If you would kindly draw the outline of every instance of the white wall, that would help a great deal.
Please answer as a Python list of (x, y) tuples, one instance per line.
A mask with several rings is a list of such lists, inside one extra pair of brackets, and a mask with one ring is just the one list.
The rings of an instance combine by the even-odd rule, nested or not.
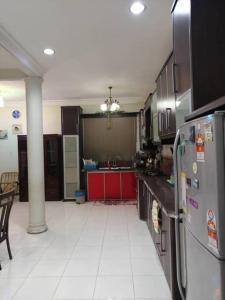
[[(18, 171), (18, 153), (17, 136), (12, 134), (12, 124), (22, 124), (23, 134), (27, 134), (26, 127), (26, 107), (25, 102), (11, 103), (8, 102), (6, 107), (0, 109), (0, 130), (8, 129), (8, 140), (0, 140), (0, 173), (8, 171)], [(43, 128), (44, 134), (61, 134), (61, 105), (80, 105), (83, 109), (83, 113), (94, 113), (99, 112), (99, 104), (93, 104), (91, 105), (82, 100), (82, 104), (70, 101), (60, 101), (56, 102), (52, 101), (45, 101), (43, 107)], [(130, 103), (121, 105), (121, 109), (127, 112), (135, 112), (139, 110), (143, 105), (142, 103)], [(21, 112), (21, 116), (19, 119), (15, 119), (12, 117), (12, 113), (14, 110), (18, 110)]]
[[(0, 173), (7, 171), (18, 171), (18, 155), (17, 140), (17, 136), (12, 134), (12, 124), (22, 124), (23, 134), (26, 134), (26, 111), (25, 104), (21, 104), (18, 106), (8, 106), (0, 109), (0, 130), (8, 129), (8, 140), (0, 140)], [(60, 106), (47, 106), (43, 105), (43, 128), (44, 134), (61, 134), (61, 115)], [(12, 116), (12, 112), (16, 109), (21, 112), (21, 117), (18, 119), (14, 119)]]

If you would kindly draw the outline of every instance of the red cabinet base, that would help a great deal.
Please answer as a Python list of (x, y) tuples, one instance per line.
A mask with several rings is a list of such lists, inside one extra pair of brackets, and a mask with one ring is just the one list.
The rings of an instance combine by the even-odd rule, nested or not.
[(87, 184), (88, 200), (91, 201), (119, 200), (136, 200), (136, 177), (134, 171), (110, 171), (106, 172), (98, 171), (87, 172)]

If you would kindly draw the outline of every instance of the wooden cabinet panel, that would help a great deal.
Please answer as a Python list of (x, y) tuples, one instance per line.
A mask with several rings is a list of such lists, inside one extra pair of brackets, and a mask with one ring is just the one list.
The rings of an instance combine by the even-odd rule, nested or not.
[(153, 93), (152, 97), (151, 106), (151, 114), (152, 118), (151, 122), (152, 126), (152, 138), (153, 142), (157, 142), (156, 143), (160, 141), (158, 133), (158, 122), (157, 105), (157, 90)]
[(170, 218), (166, 216), (163, 210), (161, 215), (162, 217), (162, 221), (161, 234), (160, 232), (161, 238), (161, 260), (166, 278), (168, 282), (169, 286), (171, 286), (171, 279), (172, 281), (171, 274), (171, 266), (172, 268), (171, 261), (171, 246), (170, 235), (172, 234), (170, 226)]
[(104, 200), (105, 198), (104, 182), (104, 178), (105, 174), (103, 173), (93, 173), (89, 172), (87, 176), (88, 176), (88, 199), (89, 201), (98, 200)]
[(118, 172), (113, 172), (111, 173), (105, 173), (105, 197), (106, 199), (115, 200), (120, 200), (121, 198), (121, 174)]
[(44, 159), (45, 181), (45, 199), (48, 201), (52, 201), (61, 200), (62, 198), (62, 141), (61, 136), (57, 135), (44, 135)]
[(138, 209), (139, 217), (140, 219), (145, 221), (147, 219), (146, 204), (147, 197), (146, 188), (144, 184), (144, 181), (140, 179), (138, 179)]
[(152, 216), (152, 206), (153, 196), (149, 190), (147, 201), (147, 225), (149, 230), (151, 234), (153, 233), (153, 229)]
[(176, 96), (178, 99), (191, 88), (192, 110), (196, 110), (224, 96), (225, 92), (225, 57), (224, 53), (225, 45), (225, 1), (200, 0), (196, 1), (192, 0), (178, 0), (174, 2), (173, 13), (173, 36), (174, 44), (173, 46), (175, 58), (175, 68)]
[(20, 201), (25, 202), (23, 201), (28, 201), (28, 173), (27, 154), (27, 140), (26, 136), (22, 135), (18, 135), (18, 153), (19, 173), (19, 180), (20, 186), (19, 184)]
[(162, 93), (161, 76), (160, 74), (156, 81), (157, 89), (157, 105), (158, 123), (158, 133), (160, 137), (163, 135), (164, 131), (164, 107)]
[(128, 199), (126, 200), (132, 199), (136, 199), (136, 180), (135, 173), (133, 172), (121, 172), (121, 191), (122, 199)]
[[(51, 135), (43, 135), (44, 155), (44, 161), (45, 183), (45, 197), (46, 201), (56, 201), (62, 199), (62, 164), (61, 166), (62, 159), (61, 136), (53, 134)], [(18, 150), (19, 170), (20, 192), (20, 201), (28, 201), (28, 178), (27, 155), (27, 136), (23, 135), (18, 135)]]
[(172, 55), (169, 59), (166, 67), (167, 75), (167, 98), (165, 102), (165, 116), (166, 130), (166, 134), (175, 134), (176, 132), (176, 110), (175, 101), (174, 82), (174, 56)]
[[(177, 300), (181, 300), (177, 282), (176, 271), (176, 257), (175, 234), (175, 220), (168, 215), (162, 206), (160, 199), (156, 198), (153, 194), (150, 186), (147, 187), (142, 179), (138, 178), (138, 201), (139, 215), (140, 219), (145, 220), (149, 229), (151, 235), (158, 255), (171, 291), (172, 298)], [(152, 210), (153, 200), (157, 201), (159, 205), (158, 219), (159, 221), (159, 230), (155, 231), (152, 219)]]
[(80, 135), (81, 133), (80, 129), (81, 123), (81, 117), (82, 109), (78, 106), (64, 106), (62, 107), (61, 108), (61, 116), (62, 130), (62, 134), (65, 135)]
[(190, 14), (191, 0), (178, 0), (174, 9), (173, 14), (173, 36), (174, 46), (175, 68), (175, 72), (176, 76), (175, 78), (176, 94), (178, 98), (189, 89), (191, 88), (191, 74), (190, 67), (191, 63), (190, 52)]
[(144, 111), (142, 108), (139, 112), (138, 116), (139, 126), (139, 135), (140, 145), (140, 149), (142, 150), (144, 149), (145, 137), (145, 116)]
[(157, 91), (158, 99), (157, 103), (158, 119), (158, 131), (160, 137), (164, 137), (174, 135), (176, 132), (175, 109), (175, 103), (174, 84), (173, 67), (174, 59), (173, 55), (171, 55), (164, 66), (161, 72), (156, 81), (157, 87)]
[(177, 283), (176, 270), (176, 257), (175, 234), (175, 225), (174, 220), (167, 215), (161, 207), (160, 211), (161, 225), (160, 233), (156, 233), (152, 227), (152, 236), (159, 258), (164, 271), (164, 273), (171, 291), (173, 299), (181, 300), (181, 299)]

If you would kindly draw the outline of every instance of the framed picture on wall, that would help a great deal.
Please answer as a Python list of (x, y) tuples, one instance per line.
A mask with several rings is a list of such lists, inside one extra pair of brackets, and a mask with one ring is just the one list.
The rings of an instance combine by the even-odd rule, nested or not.
[(8, 138), (8, 130), (0, 130), (0, 140), (7, 140)]

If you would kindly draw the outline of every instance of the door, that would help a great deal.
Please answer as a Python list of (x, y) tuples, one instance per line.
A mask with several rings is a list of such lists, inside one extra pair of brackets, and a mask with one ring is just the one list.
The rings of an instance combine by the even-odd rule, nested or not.
[(159, 136), (162, 137), (173, 134), (175, 134), (176, 130), (175, 111), (175, 101), (174, 86), (173, 65), (174, 59), (173, 55), (171, 55), (157, 80), (157, 90), (158, 100), (157, 104), (158, 116), (158, 126)]
[(121, 176), (120, 172), (106, 172), (105, 175), (105, 199), (108, 200), (121, 200)]
[(65, 135), (79, 135), (80, 133), (80, 115), (82, 111), (80, 107), (78, 106), (64, 106), (66, 107), (61, 107), (61, 114), (62, 130), (62, 134)]
[(136, 181), (135, 172), (121, 172), (121, 191), (122, 199), (125, 200), (133, 200), (137, 198), (136, 191)]
[(190, 67), (191, 63), (190, 54), (190, 24), (191, 4), (191, 0), (178, 0), (175, 5), (173, 12), (173, 41), (174, 57), (175, 63), (173, 67), (174, 71), (175, 82), (176, 98), (178, 98), (191, 88), (191, 72)]
[(160, 74), (156, 82), (157, 88), (157, 105), (158, 123), (158, 134), (160, 138), (163, 135), (164, 131), (164, 106), (162, 94), (162, 79), (161, 74)]
[(175, 134), (176, 132), (176, 122), (175, 115), (176, 111), (175, 102), (174, 81), (173, 70), (174, 60), (174, 56), (172, 55), (168, 61), (166, 68), (167, 74), (167, 98), (165, 102), (165, 116), (166, 130), (166, 134)]
[(88, 190), (88, 200), (90, 201), (101, 200), (105, 200), (105, 196), (104, 179), (105, 174), (101, 172), (88, 172), (87, 176), (88, 176), (87, 182)]
[[(62, 183), (61, 172), (62, 174), (61, 163), (62, 159), (61, 154), (61, 136), (57, 135), (43, 135), (44, 155), (45, 189), (45, 197), (46, 201), (54, 201), (61, 200), (62, 192)], [(23, 135), (18, 136), (18, 151), (19, 171), (20, 193), (20, 201), (28, 201), (28, 176), (27, 153), (27, 136)]]
[(187, 251), (187, 281), (188, 283), (186, 295), (186, 300), (197, 300), (201, 299), (208, 300), (225, 300), (225, 261), (220, 261), (200, 244), (187, 229), (186, 239)]
[(146, 219), (146, 187), (143, 180), (139, 178), (138, 181), (138, 207), (139, 217), (140, 219), (145, 221)]
[(152, 231), (152, 212), (151, 214), (152, 210), (152, 195), (150, 191), (151, 190), (148, 190), (147, 195), (147, 211), (146, 215), (147, 225), (151, 234)]
[(25, 202), (23, 201), (28, 201), (28, 174), (27, 155), (27, 140), (26, 136), (22, 135), (18, 135), (18, 152), (19, 172), (19, 187), (20, 201)]
[(162, 209), (162, 220), (161, 233), (160, 231), (161, 236), (160, 251), (161, 255), (161, 259), (165, 275), (166, 278), (171, 289), (172, 285), (172, 278), (171, 253), (171, 246), (172, 248), (171, 241), (171, 237), (170, 237), (172, 233), (171, 230), (171, 225), (170, 227), (171, 222), (170, 219)]
[(54, 201), (61, 200), (61, 173), (62, 171), (60, 167), (61, 162), (62, 158), (60, 157), (61, 139), (62, 138), (57, 135), (44, 135), (44, 150), (45, 162), (44, 166), (45, 172), (45, 196), (47, 201)]
[(80, 166), (79, 145), (79, 136), (77, 135), (64, 135), (63, 138), (63, 151), (64, 173), (64, 199), (75, 199), (75, 192), (80, 189)]
[(138, 116), (139, 122), (139, 134), (140, 144), (140, 148), (142, 151), (144, 147), (143, 145), (145, 141), (145, 122), (144, 111), (142, 108), (139, 112)]
[(158, 133), (158, 121), (157, 104), (157, 92), (155, 92), (152, 97), (151, 110), (152, 118), (151, 116), (152, 122), (152, 128), (153, 140), (154, 142), (158, 142), (160, 141)]
[(161, 115), (162, 113), (161, 122), (162, 122), (161, 129), (161, 136), (165, 136), (167, 133), (167, 125), (166, 120), (167, 122), (166, 115), (167, 97), (168, 93), (167, 88), (167, 68), (165, 67), (162, 71), (161, 76), (160, 74), (161, 80)]
[(224, 168), (225, 164), (224, 149), (224, 113), (217, 113), (188, 123), (180, 128), (181, 144), (180, 148), (181, 158), (181, 170), (179, 175), (181, 183), (181, 192), (180, 199), (184, 212), (183, 218), (185, 225), (199, 242), (217, 257), (221, 259), (225, 259), (225, 235), (224, 231), (225, 225), (225, 217), (224, 219), (225, 205), (224, 197), (225, 193), (224, 186), (225, 179)]

